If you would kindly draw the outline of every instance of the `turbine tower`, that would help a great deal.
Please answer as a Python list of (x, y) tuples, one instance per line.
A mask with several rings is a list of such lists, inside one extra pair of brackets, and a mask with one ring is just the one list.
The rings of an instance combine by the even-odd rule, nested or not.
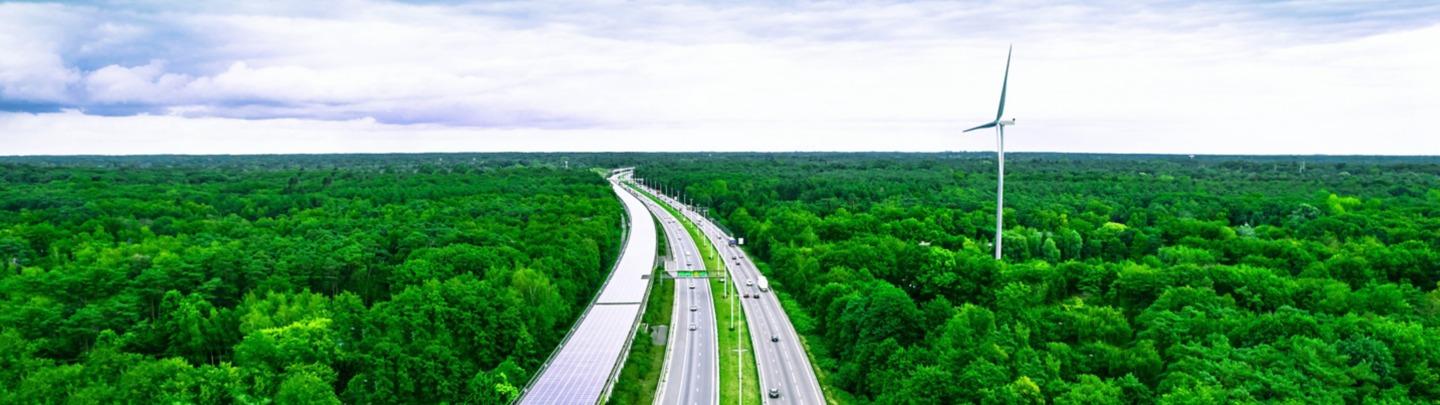
[(996, 260), (1000, 260), (1002, 251), (1003, 213), (1004, 167), (1004, 148), (1003, 127), (1015, 125), (1015, 119), (1001, 120), (1004, 110), (1006, 90), (1008, 86), (1008, 71), (1010, 63), (1010, 57), (1013, 52), (1013, 44), (1007, 54), (1007, 62), (998, 111), (994, 121), (963, 131), (966, 132), (993, 127), (997, 129), (997, 153), (999, 165), (998, 174), (996, 215), (997, 217), (996, 234), (994, 242)]

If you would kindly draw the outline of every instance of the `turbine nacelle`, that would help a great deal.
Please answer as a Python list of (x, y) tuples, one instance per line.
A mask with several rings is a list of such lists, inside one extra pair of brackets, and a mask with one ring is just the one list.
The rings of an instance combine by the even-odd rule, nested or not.
[(968, 132), (980, 129), (990, 128), (1000, 126), (1015, 126), (1015, 119), (1011, 119), (1009, 120), (998, 120), (965, 130), (964, 132)]

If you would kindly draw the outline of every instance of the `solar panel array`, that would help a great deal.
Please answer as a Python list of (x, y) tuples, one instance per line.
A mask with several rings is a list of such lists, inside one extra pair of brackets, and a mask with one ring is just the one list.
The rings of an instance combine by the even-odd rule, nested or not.
[(590, 405), (595, 403), (606, 387), (608, 378), (620, 355), (625, 342), (630, 336), (630, 326), (640, 310), (638, 304), (594, 305), (574, 334), (521, 401), (520, 404)]
[(620, 259), (604, 290), (597, 299), (597, 303), (634, 303), (642, 300), (649, 282), (644, 276), (650, 274), (655, 265), (655, 248), (657, 244), (657, 232), (649, 210), (639, 199), (629, 193), (628, 186), (615, 185), (615, 191), (620, 197), (632, 219), (629, 237), (626, 246), (626, 253)]
[(628, 192), (627, 187), (616, 184), (614, 190), (623, 202), (630, 217), (630, 229), (624, 253), (609, 277), (602, 291), (550, 362), (532, 382), (517, 404), (595, 404), (608, 386), (610, 375), (619, 360), (626, 343), (633, 335), (635, 323), (650, 280), (643, 276), (650, 275), (655, 263), (656, 231), (651, 215), (642, 202)]

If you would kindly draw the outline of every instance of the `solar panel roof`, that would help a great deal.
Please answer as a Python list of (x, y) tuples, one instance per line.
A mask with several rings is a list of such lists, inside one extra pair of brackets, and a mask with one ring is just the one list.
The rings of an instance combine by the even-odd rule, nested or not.
[(639, 303), (643, 298), (649, 281), (642, 276), (650, 274), (655, 265), (655, 252), (657, 244), (657, 232), (650, 212), (642, 202), (630, 193), (627, 186), (614, 185), (617, 194), (624, 204), (631, 219), (631, 225), (625, 251), (596, 302), (601, 303)]
[(618, 360), (626, 340), (630, 338), (630, 327), (639, 311), (639, 304), (618, 304), (614, 305), (594, 305), (571, 337), (551, 363), (536, 380), (519, 404), (581, 404), (588, 405), (596, 403), (604, 390), (610, 373)]
[(630, 229), (624, 253), (607, 280), (603, 290), (565, 343), (554, 356), (550, 363), (532, 382), (518, 404), (595, 404), (606, 387), (609, 376), (619, 359), (625, 343), (631, 336), (632, 329), (650, 279), (645, 277), (655, 267), (656, 231), (650, 212), (624, 185), (611, 184), (624, 204), (630, 219)]

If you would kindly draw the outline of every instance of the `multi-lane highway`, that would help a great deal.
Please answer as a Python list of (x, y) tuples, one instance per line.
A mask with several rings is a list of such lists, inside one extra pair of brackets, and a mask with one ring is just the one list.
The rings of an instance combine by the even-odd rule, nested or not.
[[(620, 182), (629, 177), (627, 172), (611, 180), (630, 216), (629, 233), (625, 248), (604, 286), (564, 341), (520, 395), (517, 404), (591, 404), (603, 401), (624, 358), (623, 354), (634, 333), (650, 284), (647, 278), (653, 265), (656, 236), (650, 213), (659, 218), (673, 258), (666, 268), (680, 273), (705, 270), (698, 246), (675, 217), (647, 198), (634, 195)], [(763, 400), (767, 404), (824, 404), (824, 398), (800, 340), (773, 293), (759, 290), (760, 273), (742, 249), (729, 245), (727, 236), (713, 224), (673, 199), (656, 194), (660, 199), (687, 216), (717, 248), (729, 272), (729, 279), (740, 286), (740, 294), (750, 294), (752, 298), (742, 300), (755, 352)], [(718, 405), (718, 330), (708, 278), (676, 278), (676, 303), (665, 374), (656, 403), (695, 405)]]
[[(759, 373), (763, 404), (800, 404), (819, 405), (825, 403), (817, 378), (797, 333), (773, 293), (760, 291), (758, 284), (761, 276), (753, 262), (739, 246), (730, 246), (726, 234), (707, 219), (685, 208), (680, 202), (661, 196), (662, 200), (674, 207), (694, 223), (717, 246), (742, 294), (750, 294), (752, 298), (742, 300), (754, 346)], [(777, 396), (771, 397), (772, 390), (776, 391)]]
[[(717, 405), (719, 400), (718, 341), (715, 312), (709, 279), (696, 277), (681, 277), (673, 280), (676, 284), (671, 330), (666, 360), (666, 372), (659, 386), (656, 398), (658, 404)], [(649, 199), (643, 199), (647, 206), (660, 222), (665, 235), (671, 258), (665, 265), (671, 273), (705, 271), (704, 263), (695, 242), (679, 221), (671, 213)]]

